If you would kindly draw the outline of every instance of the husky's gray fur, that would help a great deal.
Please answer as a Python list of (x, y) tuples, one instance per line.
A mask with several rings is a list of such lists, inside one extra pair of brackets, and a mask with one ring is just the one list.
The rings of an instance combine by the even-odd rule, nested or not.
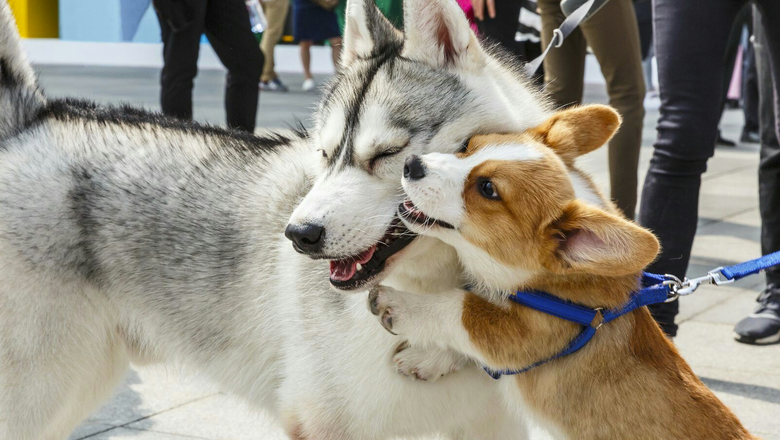
[[(522, 130), (544, 119), (546, 109), (511, 68), (481, 48), (452, 0), (406, 0), (405, 7), (406, 36), (391, 28), (369, 0), (348, 1), (344, 67), (329, 86), (317, 112), (313, 133), (293, 132), (257, 137), (181, 122), (130, 108), (101, 108), (87, 102), (45, 99), (21, 50), (7, 3), (0, 7), (0, 440), (60, 440), (105, 399), (122, 376), (130, 363), (174, 362), (200, 371), (229, 391), (276, 415), (293, 437), (301, 439), (375, 439), (441, 433), (460, 438), (520, 438), (525, 424), (498, 404), (497, 384), (473, 365), (433, 383), (434, 379), (465, 365), (454, 353), (408, 346), (393, 354), (400, 342), (375, 325), (362, 296), (336, 292), (329, 286), (327, 264), (295, 253), (282, 233), (288, 222), (318, 221), (328, 228), (327, 252), (335, 257), (354, 255), (382, 238), (400, 200), (400, 169), (405, 154), (454, 150), (473, 133)], [(460, 282), (460, 269), (453, 250), (438, 242), (418, 239), (394, 259), (379, 279), (408, 291), (437, 291)], [(431, 383), (412, 382), (396, 372), (431, 379)], [(382, 156), (385, 148), (403, 147), (405, 152)]]

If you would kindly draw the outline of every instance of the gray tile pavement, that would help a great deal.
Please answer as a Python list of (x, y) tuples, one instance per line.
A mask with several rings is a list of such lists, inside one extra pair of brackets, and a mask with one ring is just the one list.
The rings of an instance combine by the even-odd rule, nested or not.
[[(738, 344), (732, 340), (733, 325), (753, 308), (756, 295), (764, 287), (761, 277), (753, 277), (731, 286), (705, 287), (681, 302), (681, 331), (675, 342), (690, 365), (724, 402), (735, 411), (749, 429), (766, 439), (780, 440), (780, 346), (756, 347)], [(137, 368), (130, 372), (113, 399), (89, 419), (72, 435), (71, 439), (116, 440), (169, 440), (194, 439), (227, 440), (284, 439), (284, 434), (264, 414), (255, 412), (234, 398), (218, 394), (212, 385), (184, 372), (145, 368)], [(737, 149), (719, 148), (711, 161), (702, 186), (700, 226), (694, 246), (691, 273), (698, 276), (713, 267), (759, 256), (759, 223), (757, 189), (758, 146), (741, 144)], [(158, 72), (150, 69), (127, 69), (40, 66), (41, 82), (49, 95), (87, 97), (105, 103), (127, 102), (157, 110)], [(307, 119), (316, 95), (300, 92), (301, 76), (285, 75), (284, 79), (294, 88), (290, 94), (262, 94), (258, 121), (258, 127), (284, 127), (296, 118)], [(222, 96), (224, 81), (222, 72), (204, 71), (197, 77), (195, 92), (195, 118), (219, 124), (223, 123)], [(606, 152), (604, 148), (586, 158), (584, 167), (593, 173), (602, 188), (608, 184)], [(657, 111), (649, 110), (645, 120), (641, 172), (643, 176), (651, 153)], [(725, 137), (738, 139), (743, 118), (739, 111), (727, 111), (721, 124)], [(588, 87), (586, 97), (588, 102), (605, 102), (605, 95), (601, 87)]]

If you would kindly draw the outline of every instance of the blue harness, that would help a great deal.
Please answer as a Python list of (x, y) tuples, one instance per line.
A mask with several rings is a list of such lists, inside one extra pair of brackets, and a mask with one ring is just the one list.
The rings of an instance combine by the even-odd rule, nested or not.
[(780, 264), (780, 251), (762, 257), (732, 266), (718, 268), (699, 278), (681, 280), (671, 275), (662, 275), (643, 273), (640, 291), (633, 292), (628, 302), (621, 308), (612, 310), (599, 308), (594, 309), (564, 300), (545, 292), (533, 291), (529, 292), (519, 291), (508, 297), (511, 301), (541, 312), (581, 325), (583, 329), (563, 350), (552, 356), (517, 370), (494, 371), (484, 366), (485, 371), (496, 380), (503, 375), (521, 374), (541, 365), (576, 352), (585, 346), (593, 337), (598, 329), (604, 324), (614, 320), (640, 307), (670, 301), (692, 293), (702, 284), (712, 284), (719, 285), (731, 283), (744, 277), (755, 274), (767, 268)]

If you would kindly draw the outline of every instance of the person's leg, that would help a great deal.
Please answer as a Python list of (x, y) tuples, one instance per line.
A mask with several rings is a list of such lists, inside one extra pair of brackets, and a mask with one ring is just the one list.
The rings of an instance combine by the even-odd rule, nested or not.
[(305, 79), (311, 79), (313, 78), (310, 67), (311, 67), (311, 58), (310, 49), (313, 43), (312, 41), (304, 40), (299, 42), (300, 51), (301, 59), (303, 67)]
[[(176, 8), (183, 8), (182, 4), (176, 4), (168, 0), (154, 0), (154, 6), (158, 16), (163, 44), (163, 54), (164, 64), (161, 74), (161, 92), (160, 97), (162, 112), (166, 115), (184, 119), (192, 119), (192, 97), (193, 81), (197, 73), (197, 61), (199, 52), (201, 36), (204, 28), (205, 5), (193, 2), (186, 11)], [(190, 18), (189, 22), (174, 23), (185, 16)]]
[(272, 0), (263, 3), (263, 7), (268, 23), (268, 27), (265, 31), (262, 38), (261, 46), (265, 59), (263, 71), (260, 80), (266, 82), (276, 79), (277, 75), (275, 71), (274, 56), (275, 47), (282, 35), (290, 4), (290, 0)]
[[(759, 71), (760, 118), (761, 134), (761, 161), (759, 169), (759, 190), (762, 225), (762, 250), (764, 254), (780, 251), (780, 147), (778, 143), (780, 136), (780, 30), (777, 26), (780, 15), (780, 4), (772, 1), (759, 2), (762, 33), (758, 38), (759, 43), (755, 46)], [(766, 271), (767, 283), (780, 285), (780, 267), (775, 266)]]
[[(654, 154), (645, 180), (638, 219), (639, 223), (653, 231), (659, 238), (662, 248), (659, 258), (647, 269), (651, 272), (685, 277), (698, 218), (698, 206), (701, 175), (706, 169), (706, 161), (713, 155), (719, 117), (720, 94), (724, 75), (723, 58), (731, 25), (742, 2), (731, 0), (653, 0), (653, 12), (655, 28), (655, 47), (659, 73), (659, 86), (661, 103)], [(677, 330), (674, 320), (679, 306), (676, 301), (651, 307), (654, 316), (667, 334), (674, 337)]]
[(328, 40), (331, 46), (331, 52), (333, 65), (335, 70), (338, 70), (340, 66), (339, 62), (340, 60), (342, 45), (342, 37), (335, 37), (337, 38), (332, 38)]
[[(579, 104), (582, 100), (586, 50), (587, 44), (581, 30), (576, 28), (565, 40), (561, 47), (552, 49), (544, 60), (546, 90), (556, 107), (564, 107)], [(559, 27), (565, 18), (560, 7), (560, 0), (538, 0), (538, 8), (542, 21), (542, 30), (541, 35), (542, 47), (546, 48), (552, 39), (554, 30)]]
[(519, 22), (520, 10), (523, 2), (519, 0), (495, 0), (496, 13), (494, 18), (490, 18), (486, 10), (482, 21), (477, 20), (477, 25), (480, 33), (498, 44), (506, 50), (517, 57), (521, 56), (521, 47), (515, 40)]
[[(643, 127), (645, 86), (642, 68), (642, 61), (638, 29), (632, 0), (611, 0), (597, 13), (587, 21), (581, 24), (581, 29), (585, 39), (597, 58), (606, 81), (611, 104), (623, 117), (622, 125), (609, 144), (609, 163), (611, 187), (611, 198), (626, 217), (633, 219), (635, 215), (638, 180), (637, 174)], [(621, 35), (621, 44), (615, 44), (614, 35)]]
[[(763, 4), (762, 10), (769, 15), (765, 20), (758, 8), (754, 8), (754, 27), (755, 37), (754, 52), (758, 76), (761, 153), (758, 176), (759, 180), (759, 204), (762, 223), (761, 236), (762, 254), (780, 251), (780, 150), (778, 124), (777, 100), (779, 83), (777, 74), (780, 44), (777, 33), (774, 32), (774, 47), (770, 46), (767, 36), (769, 31), (764, 27), (780, 18), (780, 8), (774, 8), (770, 5)], [(766, 344), (780, 341), (780, 268), (774, 267), (766, 270), (767, 288), (758, 296), (758, 304), (753, 313), (740, 321), (735, 327), (735, 339), (743, 343)]]
[[(745, 25), (750, 19), (750, 11), (751, 5), (746, 3), (742, 7), (735, 18), (730, 27), (730, 31), (723, 60), (725, 67), (725, 74), (721, 88), (720, 115), (722, 115), (728, 100), (728, 94), (737, 56), (741, 38), (742, 30)], [(736, 146), (736, 142), (722, 138), (719, 132), (716, 143), (720, 145), (732, 147)]]
[(751, 139), (759, 130), (759, 102), (758, 77), (754, 45), (748, 41), (745, 52), (745, 61), (743, 67), (743, 89), (742, 93), (743, 99), (743, 110), (745, 121), (743, 129), (742, 138), (742, 142), (755, 142), (755, 139)]
[(264, 57), (251, 31), (248, 14), (243, 0), (208, 0), (205, 30), (211, 44), (217, 55), (228, 71), (226, 79), (225, 106), (228, 126), (252, 132), (255, 128), (259, 91), (257, 85), (263, 66)]
[(652, 4), (650, 0), (640, 0), (633, 2), (638, 27), (642, 60), (645, 60), (649, 54), (650, 47), (652, 43), (653, 34), (652, 13)]

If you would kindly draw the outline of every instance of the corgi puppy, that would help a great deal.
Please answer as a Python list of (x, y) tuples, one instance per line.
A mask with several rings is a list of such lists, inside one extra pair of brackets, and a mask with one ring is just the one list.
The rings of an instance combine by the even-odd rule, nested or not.
[[(509, 301), (506, 297), (515, 290), (545, 291), (555, 296), (591, 308), (618, 309), (628, 302), (631, 293), (639, 289), (640, 271), (655, 259), (660, 245), (653, 234), (619, 215), (613, 206), (600, 195), (591, 179), (573, 166), (576, 158), (605, 144), (620, 126), (620, 116), (611, 107), (592, 105), (559, 112), (541, 125), (521, 134), (475, 136), (465, 150), (455, 155), (435, 153), (407, 158), (402, 184), (409, 198), (398, 209), (407, 226), (415, 232), (441, 239), (455, 248), (475, 288), (426, 295), (401, 292), (382, 285), (369, 293), (369, 307), (386, 329), (415, 343), (458, 350), (495, 371), (518, 370), (557, 354), (577, 336), (582, 326)], [(699, 380), (653, 320), (647, 309), (642, 307), (600, 327), (589, 344), (577, 352), (542, 365), (521, 374), (500, 378), (506, 403), (519, 414), (532, 414), (559, 439), (753, 439), (730, 410)]]

